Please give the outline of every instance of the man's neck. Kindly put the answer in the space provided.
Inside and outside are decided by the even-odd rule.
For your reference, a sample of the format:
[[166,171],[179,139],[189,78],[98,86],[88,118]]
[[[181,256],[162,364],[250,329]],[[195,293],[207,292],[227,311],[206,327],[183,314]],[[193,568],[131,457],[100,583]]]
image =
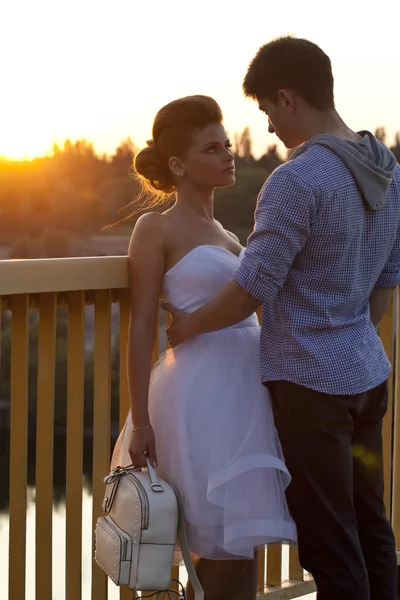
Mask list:
[[341,139],[349,141],[358,141],[361,137],[346,125],[335,109],[324,112],[313,110],[308,112],[304,120],[304,126],[302,127],[304,140],[306,140],[319,135],[328,134],[333,135]]

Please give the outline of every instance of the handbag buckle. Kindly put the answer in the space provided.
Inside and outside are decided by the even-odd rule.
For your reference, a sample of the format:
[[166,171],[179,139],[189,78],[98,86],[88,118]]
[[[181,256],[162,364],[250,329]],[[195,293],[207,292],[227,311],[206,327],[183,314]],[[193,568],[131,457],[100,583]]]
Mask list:
[[153,492],[162,492],[164,491],[162,486],[158,483],[151,483],[151,488]]

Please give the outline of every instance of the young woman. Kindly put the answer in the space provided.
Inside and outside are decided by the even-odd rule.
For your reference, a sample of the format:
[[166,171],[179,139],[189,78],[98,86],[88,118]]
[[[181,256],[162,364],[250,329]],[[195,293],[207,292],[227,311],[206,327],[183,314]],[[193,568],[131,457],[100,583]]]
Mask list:
[[234,158],[222,122],[221,110],[213,98],[192,95],[172,102],[159,111],[154,120],[153,138],[135,158],[135,167],[145,189],[161,195],[175,192],[175,204],[162,214],[150,212],[137,219],[129,246],[129,258],[132,294],[128,352],[131,409],[114,451],[112,464],[143,466],[146,452],[162,477],[176,488],[182,499],[190,549],[199,557],[196,567],[207,600],[253,600],[256,595],[256,563],[254,551],[257,546],[285,540],[296,540],[296,529],[286,506],[285,489],[290,481],[275,428],[267,389],[261,384],[259,361],[259,323],[255,314],[235,327],[203,335],[166,352],[151,371],[151,359],[157,324],[159,297],[185,311],[193,311],[213,297],[239,266],[243,249],[237,238],[214,219],[214,189],[232,185],[235,180]]

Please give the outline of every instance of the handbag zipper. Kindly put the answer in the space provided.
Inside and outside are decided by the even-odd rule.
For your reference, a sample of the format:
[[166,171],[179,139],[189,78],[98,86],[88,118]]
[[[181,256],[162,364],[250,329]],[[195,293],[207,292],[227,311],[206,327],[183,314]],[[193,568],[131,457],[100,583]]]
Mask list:
[[142,521],[141,526],[143,530],[148,529],[149,519],[149,504],[147,495],[144,487],[140,481],[133,473],[130,474],[132,482],[135,486],[138,492],[141,501],[142,511]]
[[103,518],[106,522],[109,528],[119,537],[121,544],[121,560],[123,561],[131,559],[127,555],[127,550],[128,542],[126,538],[122,535],[121,534],[119,529],[115,524],[111,517],[107,516]]

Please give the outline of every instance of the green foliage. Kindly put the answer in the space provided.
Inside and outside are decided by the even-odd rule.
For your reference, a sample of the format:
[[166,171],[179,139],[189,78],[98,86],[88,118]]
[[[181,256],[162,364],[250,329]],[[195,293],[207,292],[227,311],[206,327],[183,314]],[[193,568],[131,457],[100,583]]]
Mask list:
[[[23,162],[0,160],[0,215],[2,222],[0,245],[9,247],[8,258],[66,257],[74,254],[76,245],[133,212],[138,207],[129,207],[138,195],[139,189],[132,172],[132,164],[135,148],[131,138],[126,138],[111,157],[97,155],[92,144],[84,140],[73,142],[66,140],[62,148],[54,145],[52,155]],[[234,187],[218,191],[218,204],[217,213],[224,226],[238,233],[250,231],[257,194],[265,179],[282,161],[274,148],[269,149],[257,162],[252,155],[252,142],[249,128],[245,128],[241,135],[236,136],[235,146],[238,181]],[[124,228],[121,224],[107,230],[110,235],[123,235],[133,227],[133,220]]]
[[225,228],[236,233],[243,244],[254,227],[254,213],[258,194],[262,186],[270,173],[262,168],[258,167],[254,165],[238,168],[236,175],[236,183],[233,187],[220,189],[216,193],[215,212],[216,218],[222,222]]
[[80,238],[86,238],[99,232],[105,226],[117,220],[117,211],[134,200],[138,192],[137,184],[131,175],[131,167],[135,147],[129,138],[121,144],[112,157],[96,155],[92,145],[85,141],[71,142],[67,140],[62,149],[54,146],[52,155],[24,162],[0,160],[0,215],[2,223],[0,235],[0,245],[10,246],[9,258],[69,257],[73,242]]

